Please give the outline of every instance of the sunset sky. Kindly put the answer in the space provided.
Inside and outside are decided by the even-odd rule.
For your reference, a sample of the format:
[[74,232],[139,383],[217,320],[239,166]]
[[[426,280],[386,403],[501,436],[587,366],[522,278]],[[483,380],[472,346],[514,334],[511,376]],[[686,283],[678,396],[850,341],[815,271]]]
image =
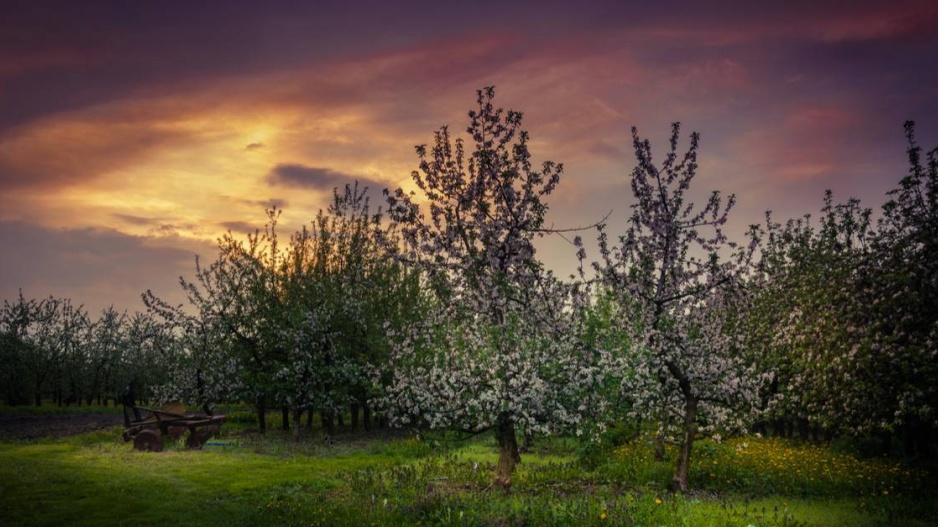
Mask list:
[[[535,160],[563,162],[566,172],[550,202],[549,222],[563,228],[595,222],[611,210],[611,231],[621,231],[630,201],[627,177],[635,163],[630,144],[630,126],[651,139],[659,159],[664,155],[671,121],[702,134],[697,190],[736,193],[735,232],[761,219],[768,208],[778,220],[817,212],[828,187],[839,201],[856,196],[876,208],[907,169],[902,123],[917,120],[919,141],[926,149],[938,145],[938,4],[934,0],[737,2],[589,1],[358,2],[22,1],[0,1],[0,298],[66,296],[96,312],[112,302],[119,309],[142,310],[139,294],[148,288],[174,303],[182,300],[177,277],[193,275],[195,254],[214,259],[214,241],[227,230],[243,233],[264,225],[266,206],[283,207],[283,232],[289,233],[311,219],[336,187],[357,178],[375,189],[405,185],[417,163],[414,145],[431,142],[433,131],[446,124],[462,133],[477,89],[494,84],[498,105],[522,111]],[[540,255],[564,276],[575,267],[574,249],[561,240],[544,240]]]

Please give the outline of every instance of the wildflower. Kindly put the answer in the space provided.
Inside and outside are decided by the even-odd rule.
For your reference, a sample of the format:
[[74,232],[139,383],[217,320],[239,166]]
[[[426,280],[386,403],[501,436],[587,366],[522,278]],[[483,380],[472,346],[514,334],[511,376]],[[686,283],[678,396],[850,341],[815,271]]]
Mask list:
[[661,499],[661,498],[656,496],[654,500],[654,501],[656,505],[660,505],[663,503]]

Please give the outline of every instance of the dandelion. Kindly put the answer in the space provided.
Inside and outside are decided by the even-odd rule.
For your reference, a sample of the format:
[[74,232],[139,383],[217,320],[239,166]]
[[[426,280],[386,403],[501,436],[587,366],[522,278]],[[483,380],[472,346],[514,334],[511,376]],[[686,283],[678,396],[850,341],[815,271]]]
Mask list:
[[661,499],[661,498],[656,496],[654,500],[654,501],[656,505],[660,505],[663,503]]

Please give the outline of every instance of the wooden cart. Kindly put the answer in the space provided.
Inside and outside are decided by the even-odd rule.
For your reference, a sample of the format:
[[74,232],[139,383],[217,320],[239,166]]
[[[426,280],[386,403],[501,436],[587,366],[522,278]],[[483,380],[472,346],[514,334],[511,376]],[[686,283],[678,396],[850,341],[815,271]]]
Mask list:
[[135,449],[142,451],[159,452],[163,449],[164,439],[177,440],[188,430],[189,434],[186,440],[187,448],[199,449],[214,435],[218,433],[220,426],[225,420],[225,415],[203,415],[186,412],[184,405],[179,402],[172,402],[159,409],[154,409],[126,404],[124,408],[125,430],[123,437],[125,441],[133,440]]

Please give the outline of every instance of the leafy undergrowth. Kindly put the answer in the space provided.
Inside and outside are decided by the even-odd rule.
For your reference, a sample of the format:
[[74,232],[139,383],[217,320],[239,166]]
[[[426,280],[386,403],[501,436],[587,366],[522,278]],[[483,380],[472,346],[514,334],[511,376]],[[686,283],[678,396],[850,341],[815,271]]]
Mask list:
[[664,491],[672,464],[653,461],[649,444],[640,440],[609,450],[603,462],[584,465],[573,440],[542,440],[522,459],[510,494],[489,485],[496,457],[491,437],[462,442],[407,438],[383,433],[344,435],[329,441],[319,433],[295,444],[286,433],[271,429],[264,437],[227,424],[224,434],[200,451],[187,451],[180,442],[159,454],[139,453],[119,440],[119,428],[58,440],[23,443],[0,443],[0,516],[4,525],[272,525],[589,525],[792,526],[937,525],[938,509],[928,473],[886,460],[863,460],[824,448],[756,437],[699,445],[691,476],[694,493],[674,496]]

